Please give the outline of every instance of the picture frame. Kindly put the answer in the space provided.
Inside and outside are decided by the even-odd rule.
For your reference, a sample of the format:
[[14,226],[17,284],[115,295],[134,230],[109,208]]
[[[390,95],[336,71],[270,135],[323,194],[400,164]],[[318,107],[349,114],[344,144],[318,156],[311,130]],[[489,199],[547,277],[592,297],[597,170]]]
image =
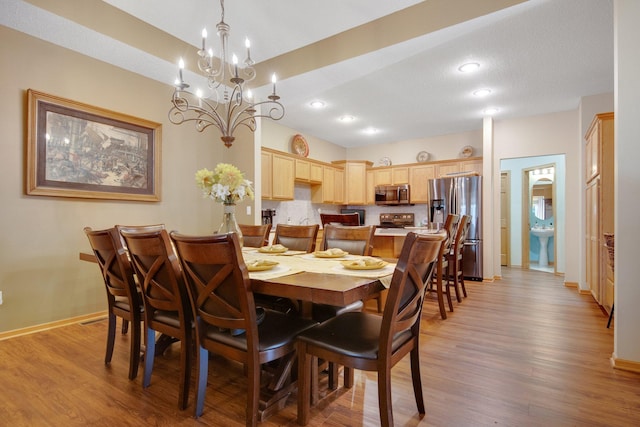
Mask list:
[[161,124],[29,89],[27,93],[28,111],[27,140],[26,191],[27,195],[155,202],[160,201],[161,129]]

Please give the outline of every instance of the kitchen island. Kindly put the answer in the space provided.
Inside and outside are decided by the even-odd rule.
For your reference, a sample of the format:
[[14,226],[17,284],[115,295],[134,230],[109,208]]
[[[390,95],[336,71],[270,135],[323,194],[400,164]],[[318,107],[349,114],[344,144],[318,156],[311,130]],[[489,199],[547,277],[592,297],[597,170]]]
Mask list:
[[400,254],[406,235],[410,232],[423,232],[429,229],[426,227],[407,227],[403,228],[377,228],[374,236],[373,245],[373,256],[376,256],[384,258],[398,258]]

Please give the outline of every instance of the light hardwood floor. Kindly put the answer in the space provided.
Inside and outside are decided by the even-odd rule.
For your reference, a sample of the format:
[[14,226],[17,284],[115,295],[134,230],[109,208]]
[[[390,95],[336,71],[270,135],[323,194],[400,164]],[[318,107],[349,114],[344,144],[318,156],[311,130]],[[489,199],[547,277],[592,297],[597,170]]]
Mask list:
[[[561,278],[546,273],[503,268],[503,279],[489,284],[466,282],[469,295],[446,320],[440,320],[435,299],[427,302],[424,308],[421,349],[422,372],[427,414],[422,420],[418,418],[411,388],[408,358],[396,366],[392,383],[395,426],[637,426],[640,419],[640,375],[612,369],[609,360],[613,346],[613,329],[606,329],[607,318],[590,297],[563,286]],[[107,322],[101,321],[74,325],[0,341],[0,425],[15,426],[244,426],[245,384],[241,367],[219,358],[212,358],[204,416],[193,419],[193,389],[187,411],[177,410],[179,347],[173,348],[157,359],[151,386],[144,391],[141,386],[142,369],[136,380],[128,381],[128,336],[118,335],[112,365],[106,368],[103,363]],[[312,412],[311,426],[378,426],[376,375],[356,370],[355,386],[350,390],[341,389],[326,397]],[[294,393],[285,408],[261,424],[265,426],[295,426],[296,410]]]

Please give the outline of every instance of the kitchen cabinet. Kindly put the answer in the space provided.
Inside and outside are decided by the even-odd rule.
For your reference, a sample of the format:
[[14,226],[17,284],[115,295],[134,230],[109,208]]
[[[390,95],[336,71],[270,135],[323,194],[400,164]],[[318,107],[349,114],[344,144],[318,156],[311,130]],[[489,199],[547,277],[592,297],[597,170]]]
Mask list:
[[409,181],[411,194],[410,195],[410,203],[428,203],[428,180],[435,178],[435,165],[420,165],[418,166],[413,166],[409,168]]
[[368,186],[367,177],[368,173],[367,169],[372,166],[372,162],[366,161],[338,161],[333,163],[337,165],[344,165],[344,179],[340,180],[343,186],[344,196],[342,199],[344,204],[355,205],[364,205],[368,203]]
[[460,161],[459,166],[460,164],[460,172],[474,172],[478,174],[478,175],[482,175],[482,171],[483,165],[482,159],[478,159],[480,160],[468,160]]
[[375,191],[374,170],[367,170],[366,175],[366,204],[371,205],[375,205]]
[[310,162],[305,160],[299,159],[295,159],[295,180],[298,181],[309,182],[310,178]]
[[316,183],[322,183],[322,166],[308,160],[295,158],[294,163],[295,161],[295,181],[303,182]]
[[460,166],[459,162],[448,162],[444,163],[436,164],[436,178],[444,177],[450,174],[456,174],[460,172]]
[[341,203],[344,198],[344,171],[330,166],[323,166],[323,177],[321,185],[312,186],[311,192],[312,203],[318,203],[337,204]]
[[345,171],[337,168],[334,172],[335,179],[334,184],[334,198],[333,203],[338,204],[345,204]]
[[383,168],[379,168],[374,169],[373,175],[374,181],[374,187],[380,185],[390,185],[392,182],[392,169],[388,167]]
[[262,151],[261,154],[261,190],[263,199],[271,199],[272,197],[272,158],[272,154],[268,152]]
[[409,184],[409,167],[405,166],[400,167],[393,167],[391,171],[392,173],[392,179],[391,183],[395,185],[396,184]]
[[273,153],[272,156],[272,199],[277,200],[294,200],[294,172],[295,166],[294,159],[290,156]]
[[585,136],[585,200],[586,204],[585,233],[586,242],[585,251],[586,280],[590,291],[595,300],[610,313],[613,305],[613,292],[615,284],[613,273],[609,266],[608,259],[608,251],[605,245],[604,233],[614,233],[614,136],[614,113],[605,113],[596,115]]

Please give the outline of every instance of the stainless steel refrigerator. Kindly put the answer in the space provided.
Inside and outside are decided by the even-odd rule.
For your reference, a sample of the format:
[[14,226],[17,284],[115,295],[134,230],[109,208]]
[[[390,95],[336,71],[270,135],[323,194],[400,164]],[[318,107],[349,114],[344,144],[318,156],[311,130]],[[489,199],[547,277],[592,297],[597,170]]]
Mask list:
[[469,232],[463,248],[463,274],[466,279],[482,281],[482,261],[483,257],[482,238],[482,176],[455,176],[428,180],[429,198],[429,222],[443,222],[449,213],[461,215],[471,215]]

